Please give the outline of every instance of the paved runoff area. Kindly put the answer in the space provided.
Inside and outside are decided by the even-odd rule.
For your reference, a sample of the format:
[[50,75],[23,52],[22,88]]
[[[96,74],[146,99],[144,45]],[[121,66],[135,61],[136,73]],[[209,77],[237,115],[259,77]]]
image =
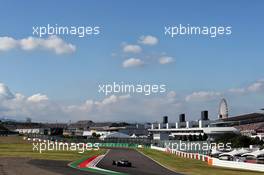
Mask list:
[[0,175],[99,175],[99,174],[87,172],[76,169],[74,169],[68,166],[69,161],[63,161],[47,160],[43,160],[24,158],[0,158]]
[[[150,159],[137,151],[133,149],[111,149],[101,161],[97,165],[97,167],[103,169],[126,174],[135,175],[179,175],[179,174],[169,170]],[[65,161],[48,160],[44,160],[25,158],[0,158],[0,175],[34,175],[38,174],[45,175],[97,175],[100,173],[78,170],[67,165],[71,162]],[[123,159],[127,160],[132,163],[132,167],[117,167],[116,165],[112,165],[113,160],[121,160]]]

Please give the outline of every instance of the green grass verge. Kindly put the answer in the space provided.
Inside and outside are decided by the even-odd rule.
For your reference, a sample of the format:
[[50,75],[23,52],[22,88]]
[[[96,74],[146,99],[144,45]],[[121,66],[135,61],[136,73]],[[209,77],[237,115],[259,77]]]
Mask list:
[[263,173],[259,172],[243,171],[232,169],[228,169],[216,167],[208,166],[206,162],[203,162],[199,160],[190,159],[178,157],[178,156],[159,151],[148,149],[139,149],[137,150],[141,152],[148,156],[157,161],[163,165],[177,172],[185,174],[194,175],[239,175],[263,175]]
[[31,143],[27,141],[24,141],[22,137],[15,136],[11,136],[9,137],[0,137],[0,157],[28,157],[36,159],[60,160],[64,160],[71,161],[75,160],[80,159],[83,157],[90,157],[96,155],[104,154],[106,151],[105,149],[101,149],[96,151],[87,151],[83,153],[79,153],[76,151],[47,151],[42,153],[36,152],[38,151],[33,151],[33,147]]

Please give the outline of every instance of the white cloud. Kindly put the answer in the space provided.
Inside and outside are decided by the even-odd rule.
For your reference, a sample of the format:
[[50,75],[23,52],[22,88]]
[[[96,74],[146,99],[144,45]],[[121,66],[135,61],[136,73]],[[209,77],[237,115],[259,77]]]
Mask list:
[[244,93],[247,91],[243,88],[232,88],[228,90],[230,93],[239,94]]
[[127,45],[127,44],[123,46],[123,52],[128,53],[139,53],[143,50],[142,49],[139,45]]
[[175,62],[173,61],[175,60],[171,57],[167,56],[163,56],[159,58],[159,63],[162,64],[167,64]]
[[200,91],[198,92],[194,92],[191,94],[186,96],[185,100],[188,102],[193,101],[208,101],[213,100],[217,98],[222,94],[218,92],[208,91]]
[[84,104],[78,105],[74,105],[66,106],[64,110],[65,110],[66,113],[70,113],[81,112],[85,111],[83,112],[91,112],[93,109],[94,105],[94,101],[92,100],[87,100]]
[[7,51],[16,47],[17,45],[17,41],[14,39],[10,37],[0,37],[0,51]]
[[259,80],[250,85],[247,89],[249,92],[256,92],[263,91],[264,89],[264,80]]
[[12,92],[10,92],[8,87],[7,86],[2,84],[0,90],[1,88],[1,95],[5,94],[5,97],[9,97],[7,98],[1,98],[0,101],[0,116],[10,116],[14,117],[19,120],[23,120],[27,117],[29,117],[36,121],[37,120],[46,121],[48,120],[53,121],[58,119],[60,118],[53,118],[57,116],[62,116],[64,117],[60,119],[66,118],[68,114],[64,113],[63,114],[62,108],[61,106],[50,101],[49,101],[47,95],[37,94],[27,97],[20,93],[15,93],[15,95],[14,96]]
[[72,45],[74,44],[67,43],[60,38],[56,36],[49,36],[49,37],[45,39],[41,38],[30,37],[19,40],[9,37],[0,37],[0,51],[7,51],[16,48],[20,48],[20,49],[29,51],[37,49],[49,50],[54,52],[57,54],[65,54],[72,53],[76,51],[76,46]]
[[6,85],[2,83],[0,83],[0,100],[9,99],[10,99],[14,98],[14,96]]
[[47,101],[48,99],[49,98],[45,95],[43,95],[39,93],[37,94],[35,94],[27,98],[28,101],[31,102],[36,102]]
[[131,97],[129,95],[115,96],[117,95],[112,95],[108,97],[107,97],[100,102],[100,101],[95,102],[95,104],[99,106],[99,107],[107,105],[110,105],[116,103],[120,101],[125,100]]
[[172,103],[176,102],[177,101],[177,97],[176,99],[177,95],[175,91],[169,91],[167,94],[167,99],[166,97],[167,101],[167,102]]
[[133,97],[133,98],[129,95],[123,95],[119,96],[113,95],[97,101],[93,100],[86,100],[83,104],[71,105],[63,105],[50,101],[47,96],[41,94],[37,94],[27,97],[19,93],[16,93],[14,98],[0,101],[0,115],[5,116],[11,116],[19,120],[23,120],[27,117],[31,117],[33,121],[55,122],[56,121],[66,122],[69,120],[75,121],[80,120],[107,121],[130,121],[134,122],[145,121],[152,121],[159,120],[163,115],[176,116],[183,106],[175,99],[176,93],[172,91],[166,96],[154,97],[149,98]]
[[146,45],[156,45],[158,43],[158,39],[156,37],[149,35],[145,36],[141,36],[139,39],[139,43]]
[[[202,91],[194,92],[186,96],[179,94],[174,91],[169,91],[166,95],[152,96],[147,98],[139,96],[121,95],[112,95],[99,100],[88,99],[84,102],[80,104],[69,105],[56,103],[48,98],[48,96],[40,93],[28,96],[18,93],[12,93],[6,85],[0,83],[0,111],[0,116],[11,116],[20,120],[30,117],[35,121],[45,121],[55,122],[56,120],[64,122],[71,120],[75,121],[80,120],[107,121],[130,121],[134,122],[149,121],[147,122],[160,120],[162,116],[166,115],[170,116],[170,120],[177,120],[178,113],[186,113],[188,120],[195,119],[197,115],[200,111],[205,109],[209,111],[212,118],[217,116],[217,110],[220,98],[222,95],[226,95],[232,105],[232,110],[235,105],[239,106],[235,110],[241,113],[246,106],[251,106],[246,109],[251,110],[257,109],[257,105],[262,106],[262,100],[251,101],[247,101],[247,96],[243,101],[243,96],[239,95],[237,100],[242,101],[237,103],[233,97],[229,94],[212,91]],[[250,92],[259,92],[261,86],[255,83],[264,81],[259,80],[244,88],[248,92],[248,88],[252,87]],[[240,92],[241,90],[237,89],[232,92]]]
[[170,91],[169,93],[168,91],[167,97],[170,98],[175,98],[177,94],[176,93],[175,91]]
[[139,67],[144,65],[144,62],[142,60],[135,58],[132,58],[125,60],[122,65],[124,68],[135,67]]
[[26,97],[22,94],[18,93],[16,93],[15,96],[15,100],[17,101],[21,101],[25,100]]
[[232,88],[228,90],[228,92],[236,94],[242,94],[251,93],[255,93],[264,91],[264,80],[262,79],[260,79],[245,87],[239,88]]
[[94,109],[105,107],[119,102],[130,98],[130,95],[122,95],[120,96],[112,95],[105,98],[100,101],[88,100],[83,104],[78,106],[79,105],[75,105],[69,106],[67,108],[68,110],[73,111],[79,110],[88,112],[93,110]]

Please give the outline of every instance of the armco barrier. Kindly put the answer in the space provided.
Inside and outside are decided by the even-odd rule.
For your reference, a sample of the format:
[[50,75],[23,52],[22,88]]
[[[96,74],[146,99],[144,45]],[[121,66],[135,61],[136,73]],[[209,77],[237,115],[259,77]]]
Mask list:
[[220,160],[216,158],[209,158],[208,164],[214,166],[216,166],[228,168],[239,169],[247,170],[256,171],[264,172],[264,164],[245,163],[245,162],[228,161]]
[[206,155],[204,155],[197,153],[188,153],[176,150],[172,150],[168,148],[163,148],[151,145],[151,149],[152,149],[165,152],[169,153],[174,154],[180,157],[193,159],[200,160],[208,162],[208,161],[210,157]]
[[151,145],[151,149],[166,152],[177,155],[177,156],[185,158],[189,158],[193,159],[200,160],[207,162],[209,166],[217,166],[226,168],[239,169],[253,171],[257,171],[264,172],[264,164],[257,164],[241,162],[229,161],[220,160],[216,158],[213,158],[209,156],[196,153],[188,153],[180,151],[175,150],[171,150],[167,148],[162,148]]
[[126,143],[99,143],[99,147],[106,147],[106,148],[110,147],[114,148],[112,147],[123,148],[137,148],[138,146],[138,144]]
[[166,150],[166,148],[157,147],[152,145],[151,144],[151,149],[155,149],[156,150],[165,152]]

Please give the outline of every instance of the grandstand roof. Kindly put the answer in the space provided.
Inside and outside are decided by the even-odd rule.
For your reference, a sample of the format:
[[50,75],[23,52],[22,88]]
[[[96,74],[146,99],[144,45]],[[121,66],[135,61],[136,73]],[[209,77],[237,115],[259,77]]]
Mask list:
[[249,130],[262,131],[264,128],[264,122],[261,122],[257,123],[247,124],[235,126],[233,126],[241,131],[245,130]]
[[264,149],[260,150],[258,150],[250,153],[246,153],[241,156],[253,156],[257,158],[258,156],[263,155],[264,155]]
[[236,149],[230,152],[220,154],[219,156],[234,156],[241,155],[247,153],[251,152],[250,151],[242,148],[243,149],[240,149],[236,150]]
[[217,155],[222,154],[222,152],[214,148],[214,150],[213,148],[211,154],[213,155]]
[[227,121],[235,121],[250,120],[257,120],[264,121],[264,114],[262,113],[249,113],[251,114],[247,114],[231,117],[230,117],[222,120]]

